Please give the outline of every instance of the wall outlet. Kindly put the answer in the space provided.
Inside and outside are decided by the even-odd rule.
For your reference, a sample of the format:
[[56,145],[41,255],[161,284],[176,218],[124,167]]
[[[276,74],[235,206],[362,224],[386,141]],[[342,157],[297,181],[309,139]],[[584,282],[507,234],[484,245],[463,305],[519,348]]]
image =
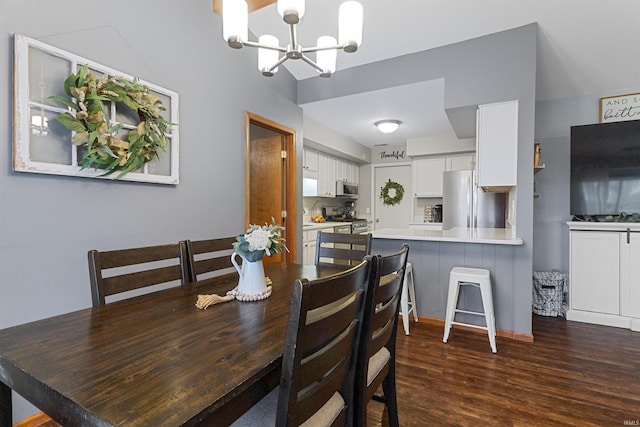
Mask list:
[[365,207],[365,212],[366,214],[370,214],[370,209],[368,206],[366,209]]

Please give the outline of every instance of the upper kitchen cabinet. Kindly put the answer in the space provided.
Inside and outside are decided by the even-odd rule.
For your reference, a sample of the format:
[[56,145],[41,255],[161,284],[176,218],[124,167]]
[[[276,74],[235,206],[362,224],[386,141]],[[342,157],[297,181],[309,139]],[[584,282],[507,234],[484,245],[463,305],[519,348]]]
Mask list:
[[358,184],[359,179],[359,167],[357,164],[347,161],[343,159],[336,158],[336,180],[341,181]]
[[497,188],[512,187],[517,185],[517,156],[518,134],[518,100],[480,105],[477,112],[477,163],[478,185],[491,191],[491,187]]
[[446,171],[469,170],[475,170],[475,155],[471,153],[466,154],[446,156]]
[[305,176],[314,175],[314,177],[317,176],[318,168],[318,163],[319,159],[318,156],[318,152],[312,151],[313,150],[304,149],[303,154],[303,171]]
[[420,159],[413,162],[413,185],[415,197],[442,197],[442,175],[445,170],[446,161],[444,157],[435,157],[431,158]]
[[335,197],[336,193],[336,159],[323,153],[318,153],[318,197]]

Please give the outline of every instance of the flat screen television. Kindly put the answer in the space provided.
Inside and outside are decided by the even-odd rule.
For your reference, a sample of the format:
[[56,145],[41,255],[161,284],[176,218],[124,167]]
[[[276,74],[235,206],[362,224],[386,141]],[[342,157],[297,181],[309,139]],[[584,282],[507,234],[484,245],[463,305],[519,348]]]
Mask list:
[[640,120],[595,124],[571,127],[571,166],[570,207],[572,215],[594,219],[610,215],[616,216],[622,213],[631,214],[640,212]]

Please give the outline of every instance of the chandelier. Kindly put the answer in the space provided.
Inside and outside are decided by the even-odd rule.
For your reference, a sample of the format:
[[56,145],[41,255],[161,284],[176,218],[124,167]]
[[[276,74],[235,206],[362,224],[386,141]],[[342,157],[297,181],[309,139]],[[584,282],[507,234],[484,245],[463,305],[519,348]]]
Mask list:
[[[357,51],[362,42],[363,10],[362,6],[359,2],[350,0],[341,4],[339,10],[339,31],[338,40],[330,36],[322,36],[317,39],[317,46],[306,48],[300,45],[297,40],[297,26],[305,11],[305,0],[277,0],[277,9],[283,20],[289,27],[290,42],[286,47],[279,46],[279,40],[275,36],[266,34],[259,37],[258,42],[248,41],[248,9],[246,0],[223,0],[222,6],[223,24],[223,37],[230,47],[237,49],[247,46],[258,48],[258,68],[264,76],[272,77],[277,71],[279,66],[289,59],[301,59],[319,72],[321,77],[329,77],[335,72],[337,51],[341,49],[345,52],[350,53]],[[316,52],[315,62],[306,55],[311,52]]]

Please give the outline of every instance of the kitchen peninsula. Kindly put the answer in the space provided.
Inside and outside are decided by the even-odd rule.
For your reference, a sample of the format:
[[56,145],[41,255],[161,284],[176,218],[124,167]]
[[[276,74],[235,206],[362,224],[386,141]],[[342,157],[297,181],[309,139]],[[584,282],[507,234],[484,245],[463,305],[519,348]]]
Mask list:
[[[373,230],[372,252],[385,254],[397,251],[405,241],[410,246],[409,259],[413,267],[416,296],[416,305],[420,316],[444,322],[448,292],[449,273],[452,268],[458,266],[484,268],[489,270],[491,274],[496,321],[499,336],[526,341],[533,341],[533,335],[515,331],[517,295],[524,291],[531,292],[531,283],[518,283],[514,267],[517,260],[516,252],[525,246],[522,239],[514,236],[512,229],[482,228],[475,229],[455,228],[448,230],[404,229],[390,229]],[[480,311],[482,307],[480,296],[475,289],[463,289],[460,294],[459,307],[471,311]],[[470,323],[478,323],[477,316],[468,316],[463,320]]]

